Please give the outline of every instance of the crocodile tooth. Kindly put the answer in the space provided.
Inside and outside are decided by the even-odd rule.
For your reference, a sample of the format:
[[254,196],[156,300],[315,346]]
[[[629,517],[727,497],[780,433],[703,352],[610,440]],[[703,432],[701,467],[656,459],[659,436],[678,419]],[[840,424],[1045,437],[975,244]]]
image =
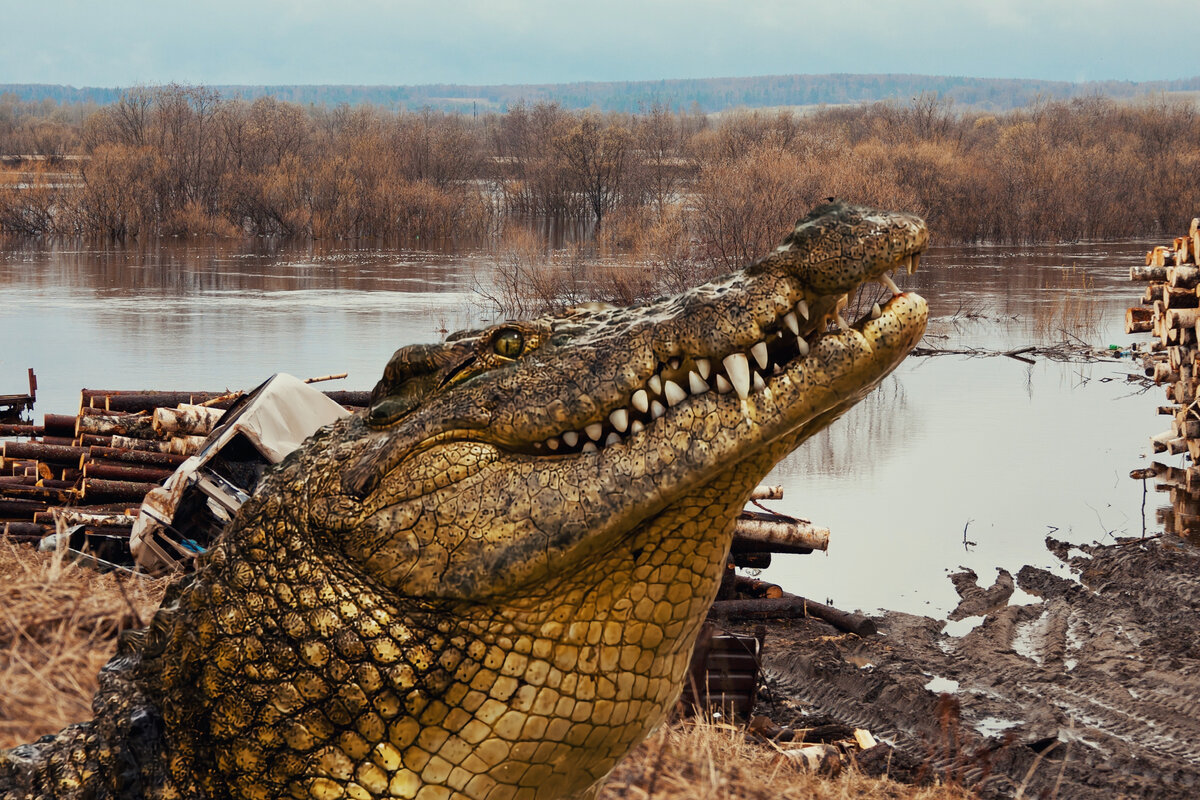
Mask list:
[[563,442],[569,447],[575,447],[579,440],[579,434],[574,431],[568,431],[562,435]]
[[707,358],[697,358],[695,361],[696,368],[701,378],[707,380],[711,373],[711,361]]
[[871,319],[875,320],[881,317],[882,313],[881,309],[878,303],[874,303],[872,307],[871,314]]
[[780,375],[784,371],[781,365],[775,364],[773,368],[773,375],[776,376]]
[[598,447],[594,442],[588,441],[583,446],[581,449],[581,453],[593,453],[598,452]]
[[726,394],[732,391],[732,386],[724,375],[718,374],[716,377],[717,390],[719,394]]
[[888,273],[884,273],[880,278],[880,282],[884,284],[887,289],[891,292],[893,296],[901,294],[900,290]]
[[552,437],[546,441],[546,446],[551,450],[557,450],[560,445],[559,441],[556,437]]
[[661,417],[665,414],[666,409],[660,401],[654,400],[651,404],[651,415],[653,419],[657,419]]
[[610,415],[609,419],[616,431],[623,433],[628,429],[628,409],[620,408],[613,411]]
[[802,337],[797,337],[797,345],[801,356],[806,357],[810,351],[810,347],[807,341]]
[[799,333],[799,326],[797,317],[795,312],[794,311],[787,313],[784,317],[784,322],[787,327],[793,334],[798,335]]
[[632,396],[631,401],[634,408],[643,413],[649,410],[649,397],[647,393],[644,389],[638,389]]
[[740,398],[745,399],[749,393],[751,379],[747,356],[742,353],[733,353],[723,359],[723,363],[730,382]]
[[593,423],[586,426],[584,430],[588,437],[593,441],[599,441],[600,438],[603,431],[603,427],[601,423]]
[[840,312],[836,312],[834,316],[835,316],[835,321],[840,331],[846,331],[849,327]]
[[681,365],[681,362],[679,358],[670,358],[668,364],[669,368],[674,371],[679,369]]
[[664,394],[668,404],[673,407],[686,399],[688,395],[678,384],[671,380],[664,381]]
[[806,300],[802,299],[796,303],[795,308],[800,317],[807,321],[809,318],[809,308]]
[[647,387],[656,395],[662,394],[662,380],[659,375],[655,374],[647,381]]
[[604,444],[606,447],[613,444],[621,441],[620,434],[614,431],[609,433],[605,440]]
[[766,384],[761,374],[757,370],[752,371],[753,377],[752,385],[755,392],[760,392],[766,389]]
[[631,434],[635,434],[641,432],[645,427],[643,423],[639,420],[634,419],[631,424],[629,430]]
[[910,267],[910,275],[918,269],[921,256],[920,252],[913,255]]
[[765,369],[769,360],[768,351],[765,342],[758,342],[752,347],[750,352],[758,364],[760,369]]
[[709,390],[709,386],[696,371],[689,371],[688,375],[689,387],[690,393],[694,395],[703,394]]

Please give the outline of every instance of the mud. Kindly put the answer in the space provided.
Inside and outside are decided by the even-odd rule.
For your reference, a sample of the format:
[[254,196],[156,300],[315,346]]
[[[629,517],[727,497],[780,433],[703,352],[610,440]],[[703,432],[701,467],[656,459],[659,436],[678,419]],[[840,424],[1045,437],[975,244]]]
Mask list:
[[881,634],[866,638],[840,633],[813,619],[776,623],[770,630],[764,651],[767,686],[759,709],[779,724],[797,726],[834,722],[866,728],[893,747],[874,767],[901,779],[919,780],[937,775],[975,788],[983,797],[1172,798],[1200,796],[1200,548],[1163,539],[1078,548],[1048,538],[1047,547],[1070,566],[1076,581],[1028,566],[1019,571],[1015,584],[1037,602],[1012,605],[1012,577],[1003,571],[994,587],[979,588],[972,572],[951,577],[964,601],[951,617],[968,619],[948,626],[944,621],[892,612],[876,619]]

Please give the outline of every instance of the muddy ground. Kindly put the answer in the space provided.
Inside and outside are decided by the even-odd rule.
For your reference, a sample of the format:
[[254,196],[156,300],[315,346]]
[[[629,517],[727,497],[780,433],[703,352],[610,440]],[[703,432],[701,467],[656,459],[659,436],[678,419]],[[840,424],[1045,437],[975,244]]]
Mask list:
[[[993,587],[980,588],[969,571],[951,577],[964,601],[951,617],[979,624],[961,636],[948,635],[944,621],[893,612],[876,619],[881,634],[861,639],[811,619],[771,624],[764,649],[766,684],[758,710],[779,724],[801,727],[828,721],[866,728],[891,745],[859,756],[864,768],[906,779],[928,779],[933,771],[974,788],[984,797],[1133,798],[1200,797],[1200,549],[1177,541],[1160,539],[1078,548],[1048,538],[1050,551],[1069,565],[1077,581],[1027,566],[1014,578],[1003,570]],[[1014,582],[1038,602],[1010,605]]]

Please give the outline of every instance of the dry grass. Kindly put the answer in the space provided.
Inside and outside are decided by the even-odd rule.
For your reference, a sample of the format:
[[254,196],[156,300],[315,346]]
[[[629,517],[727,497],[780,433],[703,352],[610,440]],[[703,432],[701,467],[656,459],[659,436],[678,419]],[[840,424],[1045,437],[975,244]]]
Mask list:
[[91,698],[97,687],[97,672],[113,653],[119,631],[144,624],[159,604],[166,581],[99,573],[64,561],[58,553],[38,553],[30,547],[0,540],[0,748],[24,743],[91,716]]
[[832,778],[815,775],[777,758],[777,752],[768,745],[748,741],[742,730],[731,726],[688,720],[665,726],[653,735],[618,766],[600,794],[600,800],[643,800],[652,797],[664,800],[832,800],[967,800],[976,796],[960,788],[937,785],[920,787],[901,784],[887,779],[869,778],[851,768]]
[[[148,621],[158,604],[168,581],[101,573],[65,562],[59,554],[34,552],[29,546],[0,541],[0,728],[0,749],[23,743],[90,717],[97,672],[114,651],[118,632]],[[786,800],[793,798],[876,800],[962,800],[973,795],[952,787],[910,787],[888,780],[865,777],[851,770],[835,778],[816,777],[788,764],[777,764],[770,746],[749,742],[739,728],[685,720],[662,728],[619,766],[600,796],[604,799],[657,797],[661,800],[727,798]]]
[[1033,324],[1035,334],[1044,341],[1061,341],[1066,338],[1091,342],[1098,336],[1102,320],[1101,308],[1094,298],[1094,280],[1088,272],[1080,267],[1073,265],[1063,269],[1054,280],[1048,281],[1041,288],[1049,299],[1035,309]]

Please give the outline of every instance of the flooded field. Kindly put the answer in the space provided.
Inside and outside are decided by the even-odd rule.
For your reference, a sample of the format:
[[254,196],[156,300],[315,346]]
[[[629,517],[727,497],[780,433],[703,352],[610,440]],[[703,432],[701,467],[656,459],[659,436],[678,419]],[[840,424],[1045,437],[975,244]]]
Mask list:
[[[1014,572],[1025,564],[1062,570],[1042,544],[1047,533],[1077,544],[1153,530],[1157,498],[1127,474],[1144,463],[1148,437],[1166,426],[1154,413],[1163,393],[1125,380],[1140,369],[1127,358],[1059,361],[1032,354],[1032,364],[994,354],[1035,345],[1129,345],[1122,328],[1124,308],[1137,302],[1143,287],[1126,278],[1151,241],[1013,249],[1004,247],[933,248],[903,285],[927,297],[935,316],[923,346],[931,350],[971,350],[976,354],[913,356],[869,398],[779,466],[769,482],[784,483],[786,496],[772,508],[832,528],[828,555],[779,556],[764,576],[797,593],[844,607],[944,614],[958,601],[946,573],[968,566],[988,585],[999,566]],[[473,287],[488,278],[489,261],[482,255],[358,248],[337,244],[292,249],[170,242],[124,247],[63,243],[0,248],[0,392],[23,391],[27,366],[40,377],[36,414],[76,412],[79,388],[247,389],[278,370],[306,377],[349,371],[350,378],[330,388],[370,389],[390,354],[400,345],[438,339],[447,331],[491,320]]]

